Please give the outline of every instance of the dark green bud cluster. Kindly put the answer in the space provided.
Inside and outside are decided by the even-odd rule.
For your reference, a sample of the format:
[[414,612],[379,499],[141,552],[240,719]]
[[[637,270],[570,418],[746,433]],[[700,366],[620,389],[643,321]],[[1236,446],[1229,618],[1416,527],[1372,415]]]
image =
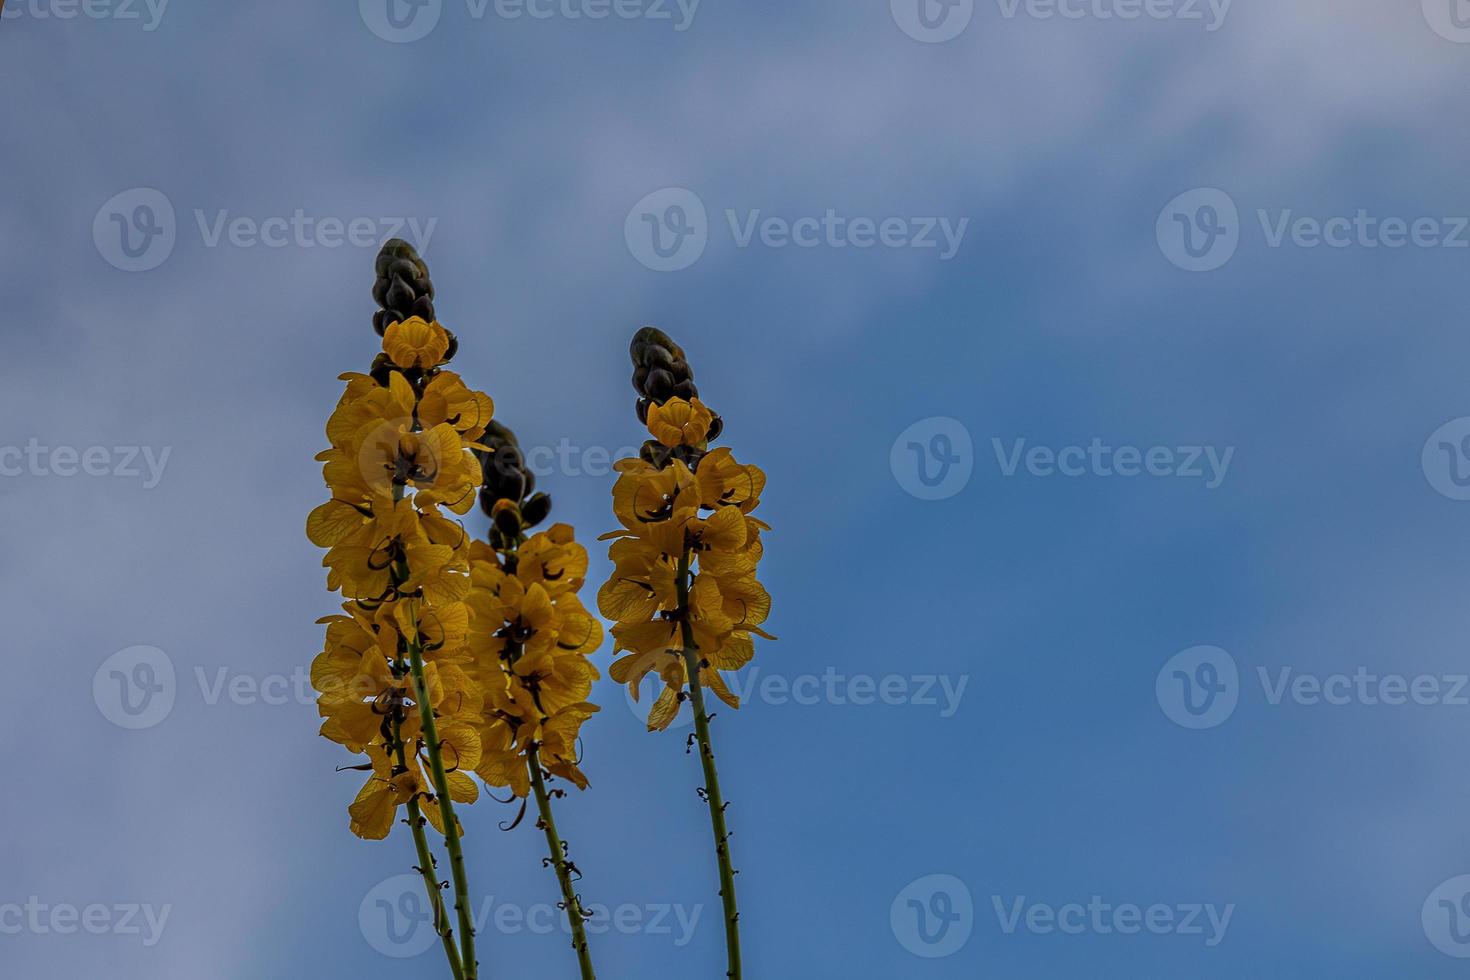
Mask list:
[[[417,317],[429,322],[436,320],[434,304],[434,288],[427,265],[410,243],[396,238],[388,241],[382,246],[375,262],[376,279],[371,293],[380,308],[373,316],[375,332],[381,337],[391,324]],[[386,355],[380,355],[373,365],[373,376],[377,378],[388,370]],[[451,360],[457,351],[457,338],[449,331],[449,347],[445,360]],[[385,378],[379,378],[379,383],[385,383]]]
[[[636,332],[630,345],[630,355],[634,365],[632,384],[640,396],[636,408],[639,421],[646,424],[650,404],[662,405],[672,398],[695,399],[699,394],[692,369],[682,348],[665,333],[654,327],[646,326]],[[648,439],[640,450],[640,457],[662,470],[675,457],[694,468],[707,450],[691,447],[670,448]],[[715,414],[705,441],[712,442],[723,432],[723,420]]]
[[[490,543],[498,550],[509,550],[515,546],[523,532],[538,525],[548,517],[551,509],[551,499],[546,493],[535,493],[535,476],[527,467],[516,437],[509,428],[492,420],[480,442],[489,450],[474,450],[482,468],[483,484],[479,496],[480,507],[492,520]],[[496,508],[501,501],[509,501],[512,506]]]
[[635,368],[632,383],[639,396],[638,413],[640,420],[646,423],[647,408],[649,403],[663,404],[671,398],[678,397],[688,400],[698,397],[698,390],[693,379],[693,373],[682,348],[663,332],[653,327],[643,327],[635,334],[630,347],[630,354]]

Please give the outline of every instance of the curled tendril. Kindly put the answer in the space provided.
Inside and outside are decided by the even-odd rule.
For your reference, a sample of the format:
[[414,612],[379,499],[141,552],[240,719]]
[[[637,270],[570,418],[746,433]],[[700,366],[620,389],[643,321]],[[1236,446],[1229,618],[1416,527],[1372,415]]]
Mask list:
[[[514,820],[507,826],[503,821],[499,823],[499,828],[504,832],[509,832],[515,829],[522,821],[527,811],[527,799],[521,798],[519,811]],[[503,802],[512,802],[509,800]],[[512,800],[516,797],[512,796]]]

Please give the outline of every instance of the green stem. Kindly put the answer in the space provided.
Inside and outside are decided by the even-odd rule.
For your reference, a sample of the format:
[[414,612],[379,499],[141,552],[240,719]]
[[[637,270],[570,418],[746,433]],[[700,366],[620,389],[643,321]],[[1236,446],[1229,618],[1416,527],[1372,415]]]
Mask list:
[[[433,914],[433,927],[441,938],[454,980],[464,980],[463,966],[443,902],[438,880],[434,871],[436,865],[423,828],[425,822],[418,801],[415,797],[408,802],[409,822],[419,860],[419,869],[424,880]],[[407,764],[404,746],[399,733],[401,722],[395,719],[393,726],[398,766],[407,770]]]
[[[464,858],[460,841],[461,827],[454,812],[441,752],[436,722],[425,679],[421,642],[415,639],[407,641],[410,671],[413,683],[414,698],[420,710],[421,723],[440,811],[455,892],[455,907],[459,925],[462,954],[451,954],[450,959],[457,980],[477,980],[474,928]],[[396,587],[408,579],[407,561],[401,558],[392,569]],[[423,835],[416,798],[408,804],[417,838]],[[412,630],[417,634],[418,620],[416,607],[410,605]],[[404,491],[401,486],[394,486],[394,502],[403,499]],[[421,861],[428,848],[426,843],[421,849]],[[400,739],[400,760],[404,750]],[[446,937],[446,946],[452,946],[452,941]]]
[[710,812],[719,869],[720,893],[723,905],[728,962],[727,977],[731,980],[741,980],[741,965],[738,913],[734,878],[725,813],[726,804],[723,799],[710,738],[709,719],[705,704],[703,688],[699,678],[701,663],[693,633],[689,610],[690,572],[690,556],[687,549],[681,557],[677,573],[678,617],[680,622],[684,656],[695,719],[696,733],[706,783],[705,794]]
[[[463,980],[476,980],[477,972],[473,924],[465,863],[460,840],[461,828],[453,809],[434,716],[425,679],[421,644],[415,640],[408,643],[408,648],[415,699],[419,706],[423,731],[442,821],[455,891],[455,907],[458,919],[464,966]],[[412,624],[417,629],[417,616]]]
[[596,980],[584,927],[585,915],[579,897],[574,890],[570,872],[570,863],[566,856],[563,843],[558,833],[541,769],[537,750],[532,746],[527,757],[532,785],[537,801],[540,817],[538,823],[545,833],[551,860],[560,883],[564,906],[573,938],[573,947],[577,953],[581,976],[585,980]]

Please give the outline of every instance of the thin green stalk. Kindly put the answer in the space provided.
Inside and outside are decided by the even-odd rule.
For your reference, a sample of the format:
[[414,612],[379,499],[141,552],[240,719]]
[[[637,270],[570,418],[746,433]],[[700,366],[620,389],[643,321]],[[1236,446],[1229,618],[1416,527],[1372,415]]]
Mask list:
[[[407,642],[414,698],[420,710],[421,724],[430,762],[430,768],[440,809],[441,821],[445,829],[445,843],[450,859],[462,954],[450,957],[456,980],[476,980],[478,974],[468,882],[460,839],[461,827],[454,812],[441,752],[436,723],[425,679],[421,644],[415,639]],[[399,559],[393,570],[395,586],[407,580],[409,571],[405,560]],[[419,808],[416,798],[409,805],[416,837],[422,836],[422,827],[417,819]],[[417,633],[418,619],[416,609],[410,605],[412,629]],[[394,485],[394,500],[401,500],[404,494],[403,487]],[[421,849],[421,861],[428,848],[426,843]],[[403,751],[400,739],[400,756]]]
[[[476,980],[477,972],[473,922],[466,869],[460,840],[461,828],[453,809],[433,709],[430,703],[425,679],[421,645],[415,640],[407,643],[414,688],[414,697],[419,706],[423,731],[442,821],[445,831],[445,845],[449,855],[455,892],[455,907],[459,924],[464,966],[463,980]],[[417,619],[415,615],[413,626],[417,630]]]
[[721,791],[710,737],[709,720],[699,675],[701,662],[695,642],[689,613],[690,557],[687,549],[680,558],[676,581],[679,619],[691,701],[694,710],[696,733],[706,784],[704,793],[710,812],[719,868],[720,890],[724,915],[728,963],[727,978],[738,980],[742,977],[737,903],[734,877],[725,812],[726,806]]
[[536,797],[540,816],[539,825],[545,833],[551,860],[561,886],[564,906],[572,934],[573,946],[577,953],[581,977],[585,980],[595,980],[595,974],[586,937],[584,922],[586,917],[578,895],[573,887],[570,864],[556,826],[539,761],[538,751],[533,746],[527,755],[532,786]]
[[[419,860],[419,869],[423,877],[433,915],[433,927],[440,937],[451,969],[454,980],[464,980],[462,961],[448,919],[437,878],[434,872],[435,862],[423,828],[425,821],[416,798],[410,800],[407,806],[410,826]],[[403,744],[400,739],[397,750],[399,766],[407,767]],[[398,738],[399,722],[394,722],[395,738]]]

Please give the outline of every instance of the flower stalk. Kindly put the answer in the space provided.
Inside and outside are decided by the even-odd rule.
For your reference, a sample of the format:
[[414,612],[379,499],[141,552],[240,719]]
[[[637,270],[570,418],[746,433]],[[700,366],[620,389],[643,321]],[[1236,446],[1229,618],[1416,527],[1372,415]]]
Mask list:
[[[345,389],[325,427],[330,448],[317,455],[331,497],[307,517],[307,538],[324,549],[328,589],[343,595],[343,614],[328,616],[324,648],[311,664],[324,736],[368,760],[347,768],[370,773],[348,810],[352,832],[366,840],[388,839],[405,806],[423,883],[453,980],[478,980],[471,902],[455,803],[472,804],[480,794],[467,774],[479,764],[481,742],[475,727],[483,706],[483,692],[464,667],[472,660],[466,642],[470,614],[463,600],[470,587],[469,538],[455,518],[473,507],[481,471],[472,451],[490,423],[494,403],[446,368],[458,342],[434,317],[429,270],[409,245],[395,239],[378,256],[374,295],[381,307],[373,321],[383,346],[367,373],[344,373]],[[441,882],[425,825],[432,825],[445,839],[452,882]],[[458,936],[443,892],[453,885]]]
[[689,697],[693,708],[696,733],[705,780],[704,797],[709,808],[718,864],[726,940],[728,966],[727,975],[731,980],[738,980],[742,977],[738,910],[734,877],[738,872],[733,866],[725,812],[728,805],[723,798],[710,736],[709,716],[706,709],[702,685],[699,679],[702,667],[689,618],[689,554],[687,549],[681,558],[677,573],[678,611],[685,664],[689,681]]
[[581,980],[595,980],[595,973],[586,936],[584,922],[588,916],[574,887],[571,875],[575,869],[567,854],[567,848],[558,833],[537,750],[533,746],[527,756],[532,789],[536,798],[539,814],[538,825],[544,832],[548,846],[549,860],[558,878],[563,896],[562,906],[565,910],[572,935],[572,945],[578,957]]
[[[438,880],[434,871],[435,859],[429,846],[423,827],[426,822],[417,800],[411,800],[408,805],[408,819],[419,860],[419,870],[424,880],[433,915],[433,928],[440,937],[454,980],[465,980],[461,957],[453,933],[443,901]],[[399,756],[400,765],[404,765],[401,750]]]
[[425,678],[421,641],[409,640],[408,649],[415,700],[419,707],[432,778],[445,831],[445,844],[450,860],[451,872],[455,893],[455,907],[460,933],[462,972],[455,974],[466,980],[477,980],[477,968],[474,929],[466,868],[461,844],[462,828],[454,811],[435,720]]
[[689,751],[697,741],[705,784],[697,791],[709,808],[718,867],[730,980],[740,980],[742,972],[738,907],[726,809],[712,746],[706,690],[733,710],[740,705],[721,673],[742,669],[754,658],[754,637],[776,639],[763,629],[772,600],[756,576],[768,525],[754,515],[767,479],[758,467],[738,462],[729,447],[710,448],[725,428],[722,419],[700,400],[686,353],[663,332],[647,326],[636,333],[630,347],[638,417],[651,434],[636,459],[621,459],[615,467],[620,475],[613,489],[613,511],[622,526],[604,535],[615,570],[599,591],[599,608],[614,624],[615,652],[627,654],[613,661],[609,674],[638,700],[642,681],[653,674],[664,688],[649,710],[648,731],[667,731],[687,701],[695,714]]
[[551,500],[545,493],[534,493],[534,475],[526,468],[514,433],[498,422],[486,433],[481,454],[484,481],[479,500],[491,521],[487,540],[471,547],[470,642],[487,696],[481,736],[484,747],[479,773],[489,785],[509,787],[514,797],[535,797],[539,827],[546,837],[549,855],[542,863],[556,873],[582,980],[595,978],[584,922],[588,916],[572,883],[580,876],[556,827],[550,798],[566,793],[546,788],[548,779],[560,777],[582,790],[589,784],[580,767],[579,729],[598,708],[587,700],[599,673],[587,657],[602,645],[603,627],[581,604],[577,594],[583,583],[589,558],[568,524],[556,524],[544,531],[527,534],[550,514]]

